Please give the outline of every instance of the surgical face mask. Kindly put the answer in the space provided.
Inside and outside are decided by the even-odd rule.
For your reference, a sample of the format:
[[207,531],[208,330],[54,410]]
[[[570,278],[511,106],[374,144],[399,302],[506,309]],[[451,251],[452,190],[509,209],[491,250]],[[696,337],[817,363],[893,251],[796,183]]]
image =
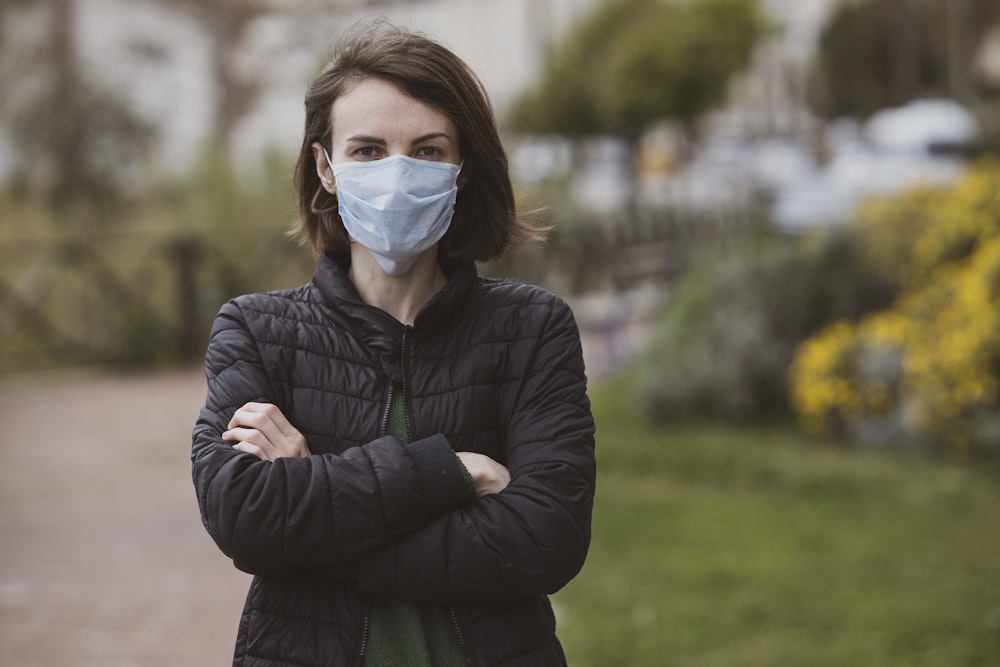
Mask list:
[[382,269],[392,276],[403,275],[411,269],[421,254],[438,242],[448,230],[456,203],[459,165],[415,159],[400,155],[364,162],[347,162],[334,165],[326,153],[326,159],[335,176],[339,213],[347,231],[354,240],[371,252]]

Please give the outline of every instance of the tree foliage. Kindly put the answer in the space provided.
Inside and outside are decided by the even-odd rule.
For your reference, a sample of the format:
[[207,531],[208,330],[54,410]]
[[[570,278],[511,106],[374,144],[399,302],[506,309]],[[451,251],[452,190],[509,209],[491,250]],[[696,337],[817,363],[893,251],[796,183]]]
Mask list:
[[[0,23],[14,25],[19,11],[31,5],[43,8],[44,29],[21,40],[21,52],[9,47],[2,56],[19,61],[0,69],[0,86],[10,93],[7,106],[0,110],[0,123],[10,136],[13,152],[12,184],[17,191],[41,198],[57,207],[80,209],[80,204],[92,204],[105,211],[122,202],[141,180],[139,170],[147,165],[147,150],[155,144],[155,126],[130,105],[128,99],[105,82],[99,69],[87,66],[77,42],[81,24],[77,17],[79,3],[72,0],[0,0]],[[251,108],[260,90],[256,72],[248,71],[239,57],[247,29],[254,20],[276,8],[273,0],[153,0],[168,11],[189,15],[210,38],[216,99],[208,149],[226,151],[230,146],[233,128]]]
[[903,104],[918,97],[975,94],[979,87],[972,73],[974,54],[990,28],[1000,22],[1000,2],[989,0],[862,0],[842,4],[822,31],[810,98],[812,105],[821,116],[829,118],[845,115],[864,117],[879,109]]
[[[15,63],[3,71],[1,84],[10,94],[0,119],[9,134],[13,154],[12,183],[17,192],[42,199],[61,211],[91,206],[104,211],[122,202],[135,179],[134,167],[141,164],[153,137],[154,129],[129,108],[122,99],[85,72],[77,52],[76,35],[76,4],[70,0],[46,0],[47,20],[42,31],[20,43],[27,54],[9,50],[3,55],[15,58]],[[7,0],[0,4],[0,23],[6,23],[12,13],[28,3]]]
[[212,72],[217,96],[210,138],[216,148],[227,150],[231,148],[232,132],[239,121],[252,107],[260,92],[260,82],[253,72],[247,72],[241,65],[239,56],[246,30],[255,20],[273,10],[273,3],[268,0],[153,0],[167,9],[189,15],[210,35],[212,47]]
[[13,180],[24,192],[41,197],[59,211],[85,203],[104,208],[120,203],[131,184],[129,170],[141,164],[155,130],[112,94],[104,91],[75,74],[69,78],[56,79],[14,112],[11,124],[13,131],[12,143],[19,157]]
[[526,132],[577,135],[612,132],[635,136],[651,123],[668,117],[688,122],[724,99],[729,80],[747,65],[755,43],[766,27],[755,0],[693,0],[682,3],[669,3],[662,0],[606,0],[580,22],[568,37],[551,53],[537,86],[516,103],[509,121],[514,129]]

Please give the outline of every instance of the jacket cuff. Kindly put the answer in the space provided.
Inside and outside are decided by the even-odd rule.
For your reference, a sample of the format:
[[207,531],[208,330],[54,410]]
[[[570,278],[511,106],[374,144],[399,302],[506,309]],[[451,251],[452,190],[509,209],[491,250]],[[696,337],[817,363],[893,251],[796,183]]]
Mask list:
[[454,451],[444,435],[438,434],[412,442],[406,447],[418,470],[428,502],[434,512],[442,511],[475,498],[475,489],[471,476]]

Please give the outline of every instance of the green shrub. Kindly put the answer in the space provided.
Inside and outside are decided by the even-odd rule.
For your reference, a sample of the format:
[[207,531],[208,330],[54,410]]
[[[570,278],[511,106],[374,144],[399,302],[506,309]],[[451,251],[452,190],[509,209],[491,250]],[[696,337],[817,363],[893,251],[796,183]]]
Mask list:
[[0,288],[11,311],[0,334],[0,368],[5,374],[71,366],[171,365],[200,358],[212,318],[225,300],[241,293],[295,286],[310,278],[312,263],[307,251],[286,238],[285,232],[295,215],[290,161],[273,159],[262,174],[237,175],[225,161],[208,159],[191,174],[178,181],[160,183],[109,218],[95,219],[74,208],[72,219],[39,200],[0,197],[0,207],[9,215],[0,217]]
[[669,298],[643,362],[639,393],[645,414],[657,421],[689,417],[740,419],[788,414],[787,372],[796,345],[832,319],[843,318],[851,320],[888,304],[896,293],[894,283],[861,259],[852,235],[840,232],[818,237],[802,238],[775,237],[755,239],[719,258],[708,255],[692,263],[694,268],[684,275]]

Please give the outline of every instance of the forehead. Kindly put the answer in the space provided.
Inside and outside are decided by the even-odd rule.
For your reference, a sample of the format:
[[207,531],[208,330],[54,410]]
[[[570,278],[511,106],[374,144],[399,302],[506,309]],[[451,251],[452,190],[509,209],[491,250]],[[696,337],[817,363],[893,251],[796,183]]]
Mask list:
[[351,136],[360,135],[383,138],[387,140],[412,138],[434,132],[441,132],[455,138],[457,133],[454,124],[447,116],[426,104],[406,94],[395,85],[382,79],[370,78],[361,81],[334,101],[331,111],[331,120],[334,141],[346,139]]

